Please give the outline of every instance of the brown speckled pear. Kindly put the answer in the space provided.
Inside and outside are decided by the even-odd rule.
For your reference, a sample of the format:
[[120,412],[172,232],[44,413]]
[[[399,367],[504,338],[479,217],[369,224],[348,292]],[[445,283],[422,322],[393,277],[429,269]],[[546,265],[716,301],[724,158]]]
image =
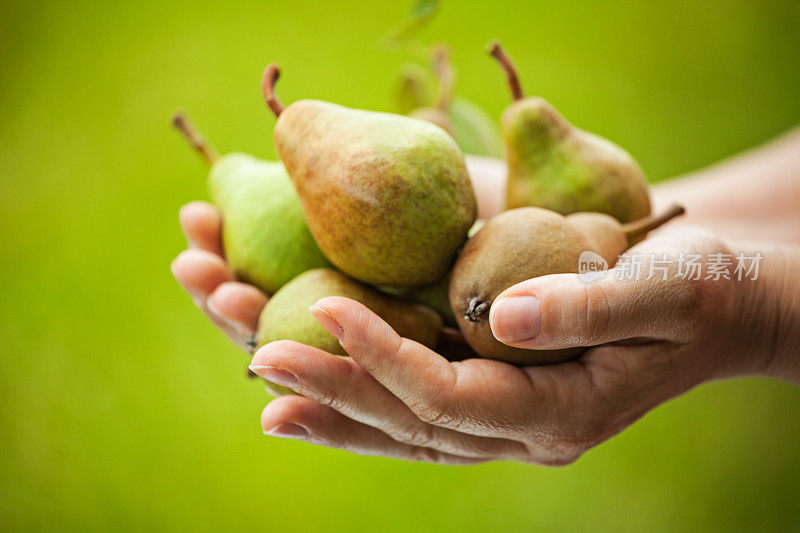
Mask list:
[[674,206],[658,217],[648,217],[624,226],[608,215],[597,213],[582,213],[565,217],[552,211],[535,207],[518,208],[504,212],[491,219],[467,242],[453,269],[449,289],[450,303],[459,327],[468,343],[480,356],[522,365],[553,363],[570,359],[584,349],[580,347],[558,350],[528,350],[508,346],[495,339],[489,323],[489,313],[493,300],[507,288],[528,279],[549,274],[577,272],[581,252],[592,251],[601,255],[611,264],[634,241],[651,230],[683,212],[683,208]]
[[277,340],[292,340],[319,348],[333,354],[347,355],[338,340],[325,329],[313,316],[308,308],[322,298],[330,296],[342,296],[359,301],[386,321],[399,334],[430,347],[435,347],[442,327],[442,319],[436,312],[425,306],[399,300],[362,284],[332,269],[315,269],[303,273],[282,287],[269,301],[261,313],[259,321],[258,344],[262,345]]
[[686,211],[681,205],[672,205],[658,215],[651,215],[630,223],[622,224],[611,216],[603,213],[587,212],[576,213],[566,216],[567,221],[574,227],[583,234],[590,246],[591,250],[603,257],[609,266],[613,266],[617,261],[620,254],[643,239],[648,232],[662,225],[673,218],[681,215]]
[[273,86],[278,74],[277,67],[271,64],[265,72],[263,87],[266,101],[279,118],[274,131],[275,146],[296,188],[310,229],[321,250],[332,263],[349,276],[374,285],[419,286],[437,282],[447,273],[476,216],[476,201],[460,150],[450,136],[440,128],[424,121],[391,114],[356,110],[321,101],[301,100],[285,108],[274,98]]
[[612,142],[571,125],[554,107],[542,98],[524,97],[515,68],[499,44],[490,42],[489,53],[498,60],[506,73],[513,100],[502,116],[501,125],[508,167],[507,206],[511,208],[526,206],[544,207],[565,214],[584,211],[606,213],[625,223],[647,216],[651,210],[647,180],[642,170],[630,154]]

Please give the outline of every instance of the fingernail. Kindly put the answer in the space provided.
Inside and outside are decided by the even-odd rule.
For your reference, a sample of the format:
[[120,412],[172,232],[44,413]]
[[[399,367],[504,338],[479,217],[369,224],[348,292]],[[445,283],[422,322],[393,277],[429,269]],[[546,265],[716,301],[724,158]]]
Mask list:
[[284,423],[263,432],[265,435],[282,438],[293,439],[304,439],[308,437],[308,431],[302,426],[292,423]]
[[503,342],[518,342],[535,338],[541,331],[541,323],[542,319],[540,307],[536,298],[528,296],[504,297],[494,302],[491,307],[490,321],[493,333],[497,339]]
[[264,365],[249,365],[249,369],[266,380],[275,384],[293,389],[298,386],[298,381],[295,375],[285,370],[270,366]]
[[338,339],[341,339],[343,334],[343,330],[337,321],[324,309],[315,305],[313,305],[308,308],[314,316],[328,332]]

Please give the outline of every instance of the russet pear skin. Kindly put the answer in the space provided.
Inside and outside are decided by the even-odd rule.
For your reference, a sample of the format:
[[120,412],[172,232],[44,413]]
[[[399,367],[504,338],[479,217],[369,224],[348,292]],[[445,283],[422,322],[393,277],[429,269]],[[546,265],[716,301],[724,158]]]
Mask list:
[[210,196],[222,213],[222,240],[226,259],[238,279],[252,284],[272,295],[301,272],[330,265],[314,240],[305,221],[299,199],[281,162],[265,161],[243,153],[232,153],[220,157],[212,166],[209,177]]
[[651,210],[647,181],[640,167],[629,153],[610,141],[572,126],[545,99],[530,97],[512,103],[503,114],[501,128],[504,139],[508,169],[507,204],[509,209],[524,206],[543,207],[564,214],[587,211],[606,213],[625,223],[647,216]]
[[447,273],[476,216],[476,201],[461,153],[453,139],[440,128],[427,122],[397,115],[357,110],[321,101],[301,100],[281,110],[274,132],[275,147],[297,190],[309,228],[322,251],[333,264],[349,276],[373,285],[420,286],[437,282]]
[[600,255],[605,260],[609,267],[614,267],[619,257],[630,245],[623,226],[613,217],[604,213],[588,212],[572,213],[565,218],[575,228],[584,235],[592,251]]
[[[581,233],[571,226],[561,214],[535,207],[525,207],[504,212],[487,221],[479,231],[466,243],[453,269],[449,289],[450,303],[459,327],[468,343],[480,356],[521,365],[542,364],[562,361],[574,357],[582,348],[559,350],[529,350],[512,347],[502,343],[494,337],[489,322],[489,308],[496,297],[508,287],[531,278],[547,274],[577,272],[580,253],[590,248],[589,244]],[[471,313],[470,306],[486,304],[481,313]]]
[[610,267],[616,263],[619,255],[643,238],[646,234],[685,212],[681,205],[672,205],[659,214],[645,217],[623,225],[610,215],[595,212],[577,213],[566,216],[542,208],[528,207],[509,210],[487,221],[468,241],[453,268],[449,290],[450,303],[459,327],[470,346],[481,356],[522,365],[553,363],[570,359],[582,351],[582,346],[560,350],[530,350],[515,348],[499,342],[492,333],[489,321],[490,308],[497,296],[509,287],[526,280],[543,275],[578,272],[581,253],[590,251],[602,256]]
[[402,301],[360,283],[335,270],[327,268],[311,270],[300,275],[287,284],[271,298],[260,314],[257,344],[261,345],[278,340],[292,340],[321,349],[332,354],[347,355],[338,340],[325,329],[314,317],[308,309],[320,299],[329,296],[340,296],[359,301],[382,318],[401,336],[414,340],[432,348],[437,344],[442,326],[442,319],[435,311],[423,305]]

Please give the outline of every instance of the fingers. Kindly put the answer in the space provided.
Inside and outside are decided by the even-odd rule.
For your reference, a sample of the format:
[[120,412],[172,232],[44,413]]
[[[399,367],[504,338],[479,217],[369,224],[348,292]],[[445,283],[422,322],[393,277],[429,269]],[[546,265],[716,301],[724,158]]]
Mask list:
[[547,399],[535,391],[528,376],[516,367],[492,360],[474,359],[452,363],[420,344],[400,337],[388,324],[360,303],[342,297],[329,297],[319,300],[312,308],[312,313],[340,342],[349,355],[381,384],[401,400],[423,422],[476,435],[512,438],[526,431],[535,414],[548,408]]
[[219,256],[223,257],[223,250],[221,242],[221,231],[222,221],[221,216],[217,208],[207,203],[196,201],[185,205],[180,209],[179,216],[180,224],[189,243],[190,247],[208,251]]
[[255,288],[235,281],[233,274],[220,256],[208,251],[196,249],[182,251],[170,266],[175,278],[190,294],[198,307],[228,336],[245,350],[252,351],[248,338],[255,332],[258,314],[266,301],[266,297]]
[[171,270],[176,279],[192,296],[196,300],[204,301],[220,284],[235,280],[234,275],[220,256],[208,251],[196,249],[182,251],[171,264]]
[[225,319],[245,337],[255,334],[258,328],[258,322],[259,316],[268,299],[266,295],[254,286],[244,283],[233,281],[223,283],[216,288],[207,299],[208,308],[216,315]]
[[277,341],[260,348],[253,357],[251,369],[265,379],[290,388],[302,395],[332,408],[350,418],[381,430],[397,441],[406,444],[436,449],[444,452],[463,456],[515,460],[527,460],[527,449],[521,443],[510,440],[475,436],[428,424],[422,421],[399,399],[379,383],[351,358],[335,356],[318,349],[291,341]]
[[493,302],[490,313],[490,321],[493,333],[498,340],[512,346],[531,349],[555,349],[579,346],[592,346],[637,337],[648,337],[680,341],[688,338],[697,294],[693,285],[678,278],[634,281],[616,279],[610,274],[600,281],[585,284],[576,274],[554,274],[531,279],[513,286],[502,293]]
[[408,445],[398,442],[379,430],[348,418],[329,407],[300,396],[284,396],[274,400],[266,406],[261,415],[261,424],[265,434],[272,436],[306,441],[315,444],[340,449],[361,455],[390,457],[399,459],[457,465],[481,463],[481,459],[461,457],[422,447]]

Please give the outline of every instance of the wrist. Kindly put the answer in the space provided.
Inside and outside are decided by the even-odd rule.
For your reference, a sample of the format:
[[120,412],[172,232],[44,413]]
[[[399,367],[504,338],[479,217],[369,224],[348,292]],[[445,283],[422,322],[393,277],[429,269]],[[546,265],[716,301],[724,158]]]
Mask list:
[[800,249],[790,246],[783,246],[769,243],[743,245],[737,249],[749,256],[762,255],[757,278],[753,279],[735,280],[738,303],[731,311],[737,315],[734,325],[738,333],[730,337],[736,342],[732,352],[737,354],[737,363],[730,370],[730,375],[764,375],[787,381],[800,383],[800,358],[798,354],[800,347],[800,294],[797,289],[800,285]]

